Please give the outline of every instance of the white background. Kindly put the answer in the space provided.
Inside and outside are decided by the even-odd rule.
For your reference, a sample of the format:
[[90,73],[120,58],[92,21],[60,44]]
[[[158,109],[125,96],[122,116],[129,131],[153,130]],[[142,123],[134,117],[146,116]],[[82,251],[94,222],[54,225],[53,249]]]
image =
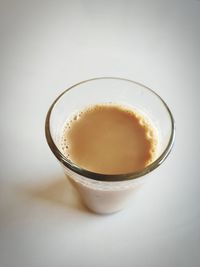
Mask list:
[[[0,117],[1,123],[0,154],[0,267],[73,267],[88,266],[165,267],[200,267],[200,163],[199,159],[200,145],[200,106],[200,1],[189,0],[181,1],[125,1],[24,1],[0,0],[0,7]],[[121,212],[108,216],[101,216],[90,213],[83,207],[76,193],[65,178],[59,165],[47,146],[44,135],[44,121],[47,110],[54,98],[69,86],[79,81],[100,76],[118,76],[134,80],[152,88],[168,103],[176,120],[177,130],[176,142],[173,151],[164,164],[155,171],[153,176],[136,194],[129,206]]]

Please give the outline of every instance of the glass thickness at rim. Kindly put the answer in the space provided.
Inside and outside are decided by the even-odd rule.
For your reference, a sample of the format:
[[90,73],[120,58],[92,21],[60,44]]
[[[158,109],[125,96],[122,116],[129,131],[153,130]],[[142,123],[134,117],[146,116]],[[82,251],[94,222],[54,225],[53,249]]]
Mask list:
[[[56,157],[64,166],[78,174],[87,178],[94,180],[108,182],[131,180],[141,177],[149,173],[158,167],[167,157],[172,149],[175,137],[175,123],[171,112],[169,108],[162,98],[156,93],[151,89],[147,87],[140,83],[127,79],[119,77],[99,77],[82,81],[70,87],[61,93],[55,100],[50,107],[47,114],[45,124],[45,133],[47,142],[51,150]],[[52,138],[50,130],[50,123],[51,115],[55,105],[59,101],[61,97],[69,91],[78,86],[85,83],[97,80],[103,80],[101,79],[107,80],[105,79],[114,80],[119,80],[132,83],[140,86],[148,90],[158,98],[162,103],[165,107],[167,111],[171,121],[171,133],[169,141],[165,149],[161,155],[154,161],[142,170],[137,172],[127,173],[112,175],[102,174],[89,171],[80,167],[66,158],[57,147]]]

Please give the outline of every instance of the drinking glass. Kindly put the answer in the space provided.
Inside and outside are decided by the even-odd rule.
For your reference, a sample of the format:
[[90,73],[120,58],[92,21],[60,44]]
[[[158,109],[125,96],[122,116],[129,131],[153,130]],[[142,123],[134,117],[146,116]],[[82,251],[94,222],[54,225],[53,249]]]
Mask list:
[[[175,123],[171,112],[169,108],[159,95],[149,88],[139,83],[127,79],[112,77],[103,77],[99,78],[95,78],[83,81],[74,85],[67,89],[57,97],[49,109],[46,119],[45,128],[46,138],[50,148],[62,166],[66,175],[78,191],[84,203],[91,211],[102,214],[107,213],[112,213],[120,210],[124,207],[138,185],[142,184],[146,180],[150,178],[150,173],[163,163],[171,151],[174,142],[175,134]],[[157,153],[152,163],[140,171],[130,173],[126,173],[114,175],[110,175],[92,172],[82,168],[73,162],[64,155],[61,148],[60,141],[64,126],[67,120],[75,115],[86,107],[97,104],[105,104],[112,103],[121,105],[137,110],[151,121],[157,132],[158,144]]]

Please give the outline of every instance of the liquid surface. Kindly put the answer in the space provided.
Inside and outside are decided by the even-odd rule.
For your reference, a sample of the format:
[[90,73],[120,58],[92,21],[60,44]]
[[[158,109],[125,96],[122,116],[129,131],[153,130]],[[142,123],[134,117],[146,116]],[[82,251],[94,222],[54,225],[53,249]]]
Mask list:
[[156,145],[157,144],[155,132],[153,128],[147,120],[147,119],[134,110],[125,108],[119,105],[105,104],[100,105],[94,105],[80,112],[69,121],[66,123],[61,140],[61,149],[64,155],[78,166],[93,172],[105,174],[118,174],[134,172],[141,170],[151,163],[155,157]]

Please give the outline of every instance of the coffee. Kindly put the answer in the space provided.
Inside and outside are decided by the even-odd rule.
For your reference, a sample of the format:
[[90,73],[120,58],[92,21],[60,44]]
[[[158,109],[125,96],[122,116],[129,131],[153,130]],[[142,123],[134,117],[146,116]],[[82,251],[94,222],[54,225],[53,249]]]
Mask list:
[[145,117],[136,110],[114,104],[98,104],[86,108],[79,112],[68,121],[66,123],[61,138],[61,149],[63,153],[67,158],[80,167],[96,173],[107,174],[121,174],[139,171],[143,169],[153,161],[155,157],[157,142],[156,131],[146,117]]

